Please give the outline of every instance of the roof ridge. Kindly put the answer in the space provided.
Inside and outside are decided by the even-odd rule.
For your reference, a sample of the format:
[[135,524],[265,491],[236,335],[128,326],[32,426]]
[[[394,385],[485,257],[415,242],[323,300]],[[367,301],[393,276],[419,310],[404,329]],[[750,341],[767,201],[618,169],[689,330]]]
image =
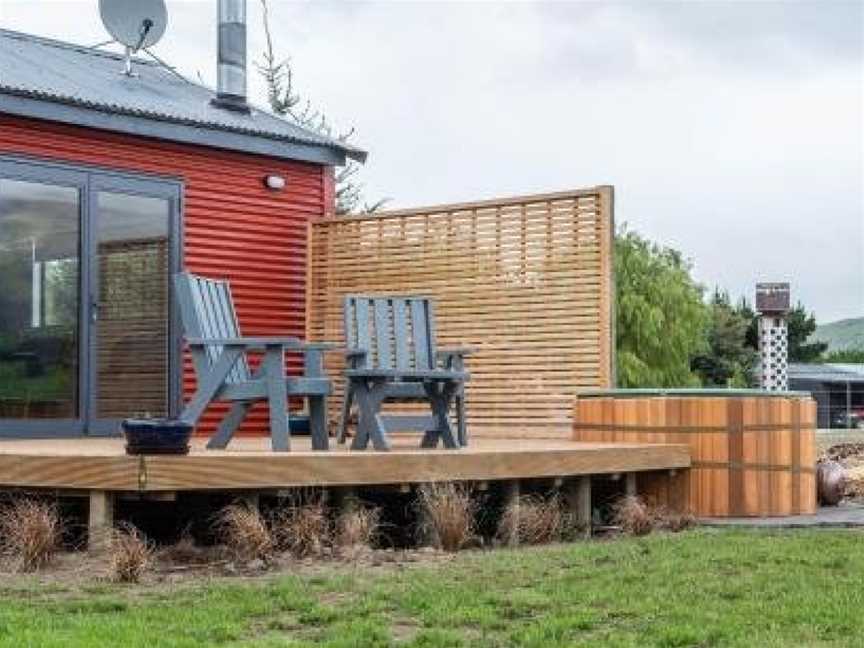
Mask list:
[[[24,40],[38,43],[55,48],[76,51],[83,54],[108,58],[119,61],[123,61],[126,57],[122,54],[100,49],[90,46],[78,44],[38,35],[9,29],[0,27],[0,37],[6,37],[19,40]],[[155,61],[151,61],[137,56],[133,56],[132,61],[137,64],[152,66],[158,65]]]

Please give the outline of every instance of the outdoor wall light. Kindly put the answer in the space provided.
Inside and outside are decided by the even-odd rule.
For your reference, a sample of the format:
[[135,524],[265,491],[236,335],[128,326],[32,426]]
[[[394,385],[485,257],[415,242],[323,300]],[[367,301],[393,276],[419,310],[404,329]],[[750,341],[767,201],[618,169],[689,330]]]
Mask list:
[[280,191],[284,189],[286,185],[286,179],[280,175],[271,174],[264,177],[264,182],[265,186],[269,189],[273,191]]

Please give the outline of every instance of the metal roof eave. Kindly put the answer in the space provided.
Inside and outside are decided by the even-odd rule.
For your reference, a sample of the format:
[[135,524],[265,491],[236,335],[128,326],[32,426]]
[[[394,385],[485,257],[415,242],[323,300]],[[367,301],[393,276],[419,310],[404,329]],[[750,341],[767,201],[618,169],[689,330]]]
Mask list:
[[0,112],[24,117],[28,117],[140,136],[262,155],[287,160],[295,160],[327,165],[343,166],[346,161],[346,155],[361,162],[365,161],[365,152],[351,149],[343,151],[331,147],[297,143],[217,129],[152,119],[82,107],[71,104],[0,93]]

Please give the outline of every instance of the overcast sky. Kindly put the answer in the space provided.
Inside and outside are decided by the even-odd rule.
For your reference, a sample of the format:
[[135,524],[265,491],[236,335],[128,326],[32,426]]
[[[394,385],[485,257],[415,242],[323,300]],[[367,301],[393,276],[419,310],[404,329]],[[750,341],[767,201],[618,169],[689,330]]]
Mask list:
[[[274,35],[279,52],[292,58],[299,88],[339,125],[357,128],[356,143],[371,152],[363,175],[369,200],[388,195],[398,207],[611,184],[616,188],[616,218],[649,237],[675,247],[693,260],[696,277],[708,287],[723,286],[735,296],[751,296],[757,280],[785,280],[821,322],[864,315],[864,2],[587,3],[297,2],[271,0]],[[168,0],[169,28],[153,51],[188,75],[200,75],[211,86],[215,77],[215,0],[188,1]],[[0,26],[89,45],[106,39],[95,0],[0,0]],[[249,0],[250,59],[259,58],[263,38],[258,0]],[[251,95],[262,97],[262,82],[251,73]]]

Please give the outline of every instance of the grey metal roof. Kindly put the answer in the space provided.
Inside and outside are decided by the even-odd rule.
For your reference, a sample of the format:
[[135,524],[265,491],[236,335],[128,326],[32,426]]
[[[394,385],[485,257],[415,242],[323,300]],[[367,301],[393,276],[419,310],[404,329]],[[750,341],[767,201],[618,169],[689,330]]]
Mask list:
[[183,78],[156,62],[134,58],[134,77],[123,74],[123,56],[117,54],[12,31],[0,29],[0,111],[161,138],[266,154],[287,158],[339,164],[347,157],[363,161],[367,155],[364,151],[306,129],[253,105],[250,115],[215,107],[210,101],[216,93],[202,85]]
[[789,380],[806,380],[818,382],[864,382],[864,364],[833,363],[829,364],[805,363],[790,363],[788,370]]

